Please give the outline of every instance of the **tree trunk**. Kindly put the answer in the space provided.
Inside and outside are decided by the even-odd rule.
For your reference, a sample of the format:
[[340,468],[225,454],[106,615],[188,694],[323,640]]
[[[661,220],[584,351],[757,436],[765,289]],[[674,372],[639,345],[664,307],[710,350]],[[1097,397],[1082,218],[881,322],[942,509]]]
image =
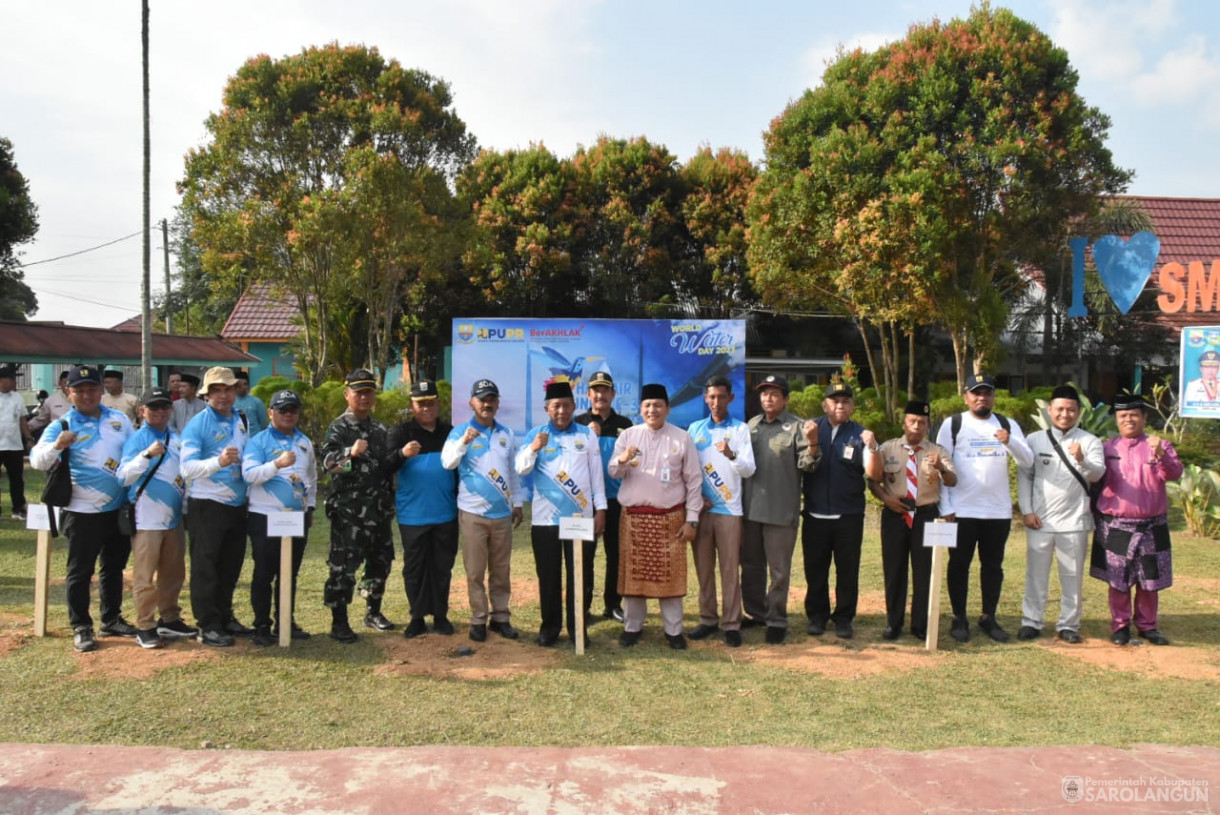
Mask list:
[[915,363],[916,347],[915,328],[907,333],[908,343],[908,364],[907,369],[908,375],[907,380],[908,384],[907,389],[909,399],[915,398]]
[[959,395],[964,393],[965,383],[968,376],[967,367],[969,353],[964,328],[952,328],[949,332],[953,346],[957,383],[957,391]]
[[[880,381],[878,375],[873,353],[869,341],[866,325],[862,319],[856,318],[854,321],[862,338],[866,356],[866,360],[873,379],[874,383]],[[884,342],[884,333],[882,337]]]

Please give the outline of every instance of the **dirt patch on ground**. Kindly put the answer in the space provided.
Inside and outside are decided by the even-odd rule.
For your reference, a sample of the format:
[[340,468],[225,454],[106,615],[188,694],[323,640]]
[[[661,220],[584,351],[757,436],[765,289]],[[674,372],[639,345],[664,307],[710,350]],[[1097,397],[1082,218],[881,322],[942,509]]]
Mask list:
[[[123,679],[146,680],[167,669],[196,662],[209,661],[221,658],[216,649],[207,648],[190,640],[171,642],[161,649],[145,649],[138,646],[133,639],[121,638],[98,638],[98,651],[82,654],[72,653],[78,664],[78,670],[70,678],[79,680],[94,679]],[[252,646],[245,644],[229,650],[239,652],[247,650]],[[64,647],[71,647],[68,641]]]
[[1186,577],[1174,576],[1175,586],[1185,589],[1198,590],[1206,595],[1195,602],[1199,605],[1214,607],[1220,607],[1220,579]]
[[767,665],[802,673],[816,673],[826,678],[848,680],[888,673],[906,673],[938,666],[948,656],[942,652],[927,652],[912,639],[910,646],[872,643],[857,645],[840,644],[835,641],[804,642],[777,646],[767,646],[745,649],[731,655],[734,660]]
[[[560,657],[558,650],[566,646],[566,640],[554,648],[544,648],[533,645],[524,631],[519,641],[509,641],[490,631],[487,642],[479,643],[471,642],[460,627],[454,636],[445,636],[429,633],[410,640],[400,637],[382,637],[375,640],[385,655],[385,663],[374,671],[379,674],[410,675],[471,680],[495,680],[539,673],[556,664]],[[457,649],[467,647],[472,651],[469,656],[457,656]],[[600,642],[601,647],[611,647]]]
[[1220,663],[1214,654],[1197,649],[1177,646],[1157,647],[1141,641],[1140,645],[1117,646],[1107,640],[1090,638],[1077,645],[1067,645],[1056,640],[1039,643],[1038,647],[1047,648],[1066,659],[1073,659],[1108,670],[1116,670],[1152,678],[1172,677],[1193,680],[1220,681]]

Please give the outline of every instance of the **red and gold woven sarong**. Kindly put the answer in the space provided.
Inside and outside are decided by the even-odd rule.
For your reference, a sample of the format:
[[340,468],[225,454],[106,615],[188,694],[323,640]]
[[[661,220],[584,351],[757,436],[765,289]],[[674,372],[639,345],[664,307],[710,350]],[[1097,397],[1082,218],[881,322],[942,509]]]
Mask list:
[[677,536],[685,520],[686,512],[684,504],[668,509],[643,506],[622,508],[619,542],[620,550],[618,588],[620,595],[653,598],[684,597],[687,592],[687,544],[677,541]]

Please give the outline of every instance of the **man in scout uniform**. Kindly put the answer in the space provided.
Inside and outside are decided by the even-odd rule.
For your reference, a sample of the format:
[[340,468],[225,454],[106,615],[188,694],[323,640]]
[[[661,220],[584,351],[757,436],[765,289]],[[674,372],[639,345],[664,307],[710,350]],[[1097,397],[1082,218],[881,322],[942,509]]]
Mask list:
[[523,520],[523,498],[514,464],[516,443],[513,431],[495,420],[500,404],[500,391],[490,379],[479,379],[472,386],[469,404],[474,414],[470,421],[452,429],[442,449],[441,459],[444,469],[459,471],[458,519],[471,615],[469,634],[471,641],[485,642],[488,628],[506,639],[518,639],[519,633],[510,622],[512,532]]
[[448,617],[452,571],[458,550],[457,495],[456,472],[444,468],[441,462],[441,451],[452,429],[451,424],[439,418],[439,401],[435,380],[418,380],[411,387],[412,417],[391,430],[389,443],[392,452],[400,461],[397,476],[396,512],[403,548],[403,579],[410,610],[410,622],[404,629],[404,638],[413,638],[427,632],[425,616],[433,617],[433,630],[440,635],[453,635],[454,628]]
[[[710,413],[709,417],[694,422],[688,429],[698,451],[703,478],[702,491],[704,504],[697,536],[693,544],[695,565],[699,584],[699,623],[689,634],[691,639],[700,640],[712,635],[723,626],[725,642],[731,647],[739,647],[742,641],[740,632],[741,618],[740,557],[743,521],[743,481],[753,475],[756,467],[749,429],[744,422],[729,416],[728,409],[734,398],[731,383],[725,376],[714,376],[705,383],[704,399]],[[719,559],[723,601],[723,619],[717,613],[716,582],[716,563]]]
[[[1131,642],[1130,623],[1135,624],[1139,637],[1157,645],[1169,645],[1171,641],[1158,630],[1159,591],[1172,586],[1172,551],[1167,517],[1168,503],[1165,483],[1180,479],[1184,468],[1171,442],[1145,433],[1149,407],[1140,394],[1117,396],[1114,407],[1119,434],[1103,444],[1106,471],[1096,506],[1097,524],[1092,546],[1090,575],[1108,583],[1113,644],[1125,645]],[[1131,607],[1134,588],[1134,614]]]
[[391,525],[393,514],[391,476],[399,461],[392,456],[386,428],[371,415],[376,402],[377,382],[372,371],[361,368],[348,373],[344,395],[348,409],[331,423],[326,432],[321,451],[323,466],[330,474],[331,484],[325,503],[327,516],[331,522],[331,536],[328,560],[329,576],[324,586],[323,601],[332,611],[331,637],[342,643],[354,643],[358,638],[349,625],[348,610],[357,587],[355,575],[362,562],[365,568],[358,589],[367,604],[364,625],[382,631],[394,630],[395,626],[381,612],[386,580],[394,555]]
[[869,479],[869,489],[884,505],[880,524],[882,560],[886,603],[886,624],[882,638],[893,641],[900,636],[903,626],[907,596],[908,562],[913,588],[911,607],[911,633],[920,640],[926,637],[929,589],[933,550],[923,545],[925,524],[938,518],[941,485],[951,486],[958,482],[951,458],[943,448],[926,438],[929,427],[929,406],[927,402],[912,400],[905,405],[903,422],[904,436],[886,441],[880,447],[877,456],[882,463],[883,477],[879,480]]
[[625,622],[619,645],[629,648],[639,642],[647,611],[647,598],[659,598],[664,630],[671,649],[680,650],[687,648],[682,629],[682,605],[686,590],[686,545],[695,539],[702,505],[702,476],[697,449],[689,434],[666,421],[669,411],[668,394],[664,384],[646,384],[641,390],[641,412],[645,422],[620,434],[609,467],[611,476],[622,479],[619,497],[624,512],[620,553],[619,585],[624,597]]
[[745,481],[743,542],[741,553],[741,579],[744,616],[742,626],[766,625],[766,642],[777,645],[785,640],[788,624],[787,607],[793,554],[800,515],[801,474],[814,471],[821,461],[816,424],[804,420],[788,411],[789,386],[781,376],[769,375],[756,385],[762,411],[748,422],[756,467],[755,475]]
[[1027,439],[1034,455],[1033,465],[1019,469],[1018,499],[1026,530],[1027,549],[1025,590],[1022,607],[1022,624],[1017,636],[1022,642],[1036,639],[1042,630],[1052,558],[1058,561],[1061,598],[1057,628],[1059,639],[1068,643],[1079,643],[1085,557],[1090,533],[1095,527],[1090,501],[1089,487],[1106,473],[1102,444],[1099,438],[1076,426],[1081,412],[1078,391],[1067,385],[1053,390],[1048,410],[1052,425],[1044,431],[1031,434]]
[[103,406],[123,413],[128,416],[134,427],[140,424],[140,399],[134,395],[123,391],[123,372],[116,368],[108,368],[103,372],[102,383],[104,391],[102,398]]
[[[544,396],[549,421],[531,430],[523,440],[515,462],[517,474],[530,479],[532,486],[532,521],[531,538],[539,584],[541,620],[537,643],[545,647],[555,644],[563,627],[563,577],[566,570],[567,588],[566,621],[570,639],[576,644],[573,550],[573,541],[559,539],[559,521],[561,517],[594,518],[594,536],[603,531],[606,505],[601,457],[596,436],[589,428],[572,422],[575,406],[570,382],[547,383]],[[593,589],[595,540],[582,541],[583,610],[591,604]]]
[[589,410],[575,418],[575,423],[589,426],[597,437],[603,465],[603,473],[607,502],[604,529],[602,536],[605,563],[603,595],[605,618],[623,622],[622,599],[617,587],[618,575],[621,506],[617,499],[620,480],[609,475],[608,468],[618,436],[632,426],[632,421],[614,410],[613,401],[616,395],[613,378],[608,371],[596,371],[590,377],[588,385]]

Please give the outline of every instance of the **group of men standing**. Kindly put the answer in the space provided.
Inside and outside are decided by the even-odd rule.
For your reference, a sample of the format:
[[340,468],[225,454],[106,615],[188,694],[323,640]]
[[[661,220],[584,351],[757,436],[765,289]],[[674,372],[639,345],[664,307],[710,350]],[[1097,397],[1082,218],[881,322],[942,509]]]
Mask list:
[[[198,385],[183,375],[180,398],[156,387],[139,398],[135,418],[106,382],[106,371],[80,364],[65,379],[71,409],[46,426],[29,455],[34,468],[69,467],[74,490],[61,522],[69,543],[67,594],[76,650],[95,649],[88,587],[100,560],[101,635],[134,637],[142,647],[158,648],[165,638],[195,636],[207,646],[229,646],[240,635],[269,646],[283,624],[298,638],[309,637],[278,604],[278,539],[268,536],[268,515],[286,510],[304,513],[307,536],[316,503],[318,465],[331,477],[325,507],[332,531],[323,601],[332,611],[331,637],[346,644],[358,640],[347,615],[357,591],[365,601],[364,626],[381,631],[396,629],[381,608],[394,553],[392,518],[399,523],[410,617],[404,636],[455,633],[449,614],[450,580],[460,547],[466,574],[471,639],[519,638],[510,611],[512,537],[529,499],[541,615],[537,645],[554,646],[565,628],[575,642],[577,601],[588,621],[593,601],[595,540],[582,542],[583,597],[573,597],[573,542],[559,537],[560,518],[585,517],[605,544],[604,616],[624,623],[620,644],[630,648],[641,639],[649,599],[659,599],[665,637],[674,650],[687,647],[682,622],[688,543],[694,552],[700,619],[688,636],[699,641],[721,632],[728,647],[740,647],[742,627],[764,626],[766,643],[785,642],[791,567],[799,527],[807,588],[804,607],[809,635],[851,639],[858,603],[866,488],[880,500],[887,641],[902,636],[910,575],[913,581],[910,634],[926,637],[931,550],[923,544],[926,525],[944,519],[958,524],[947,572],[954,640],[970,640],[967,601],[972,561],[978,552],[982,599],[978,627],[999,643],[1010,639],[996,618],[1012,516],[1008,458],[1018,463],[1018,499],[1027,532],[1027,576],[1018,640],[1035,640],[1042,630],[1052,558],[1058,563],[1062,593],[1058,637],[1079,643],[1085,550],[1092,535],[1091,574],[1108,582],[1113,642],[1128,644],[1133,622],[1140,639],[1167,645],[1157,626],[1157,592],[1172,582],[1165,485],[1183,472],[1171,443],[1145,435],[1148,406],[1136,395],[1115,404],[1119,435],[1104,443],[1079,427],[1080,397],[1070,386],[1055,389],[1049,408],[1051,427],[1026,438],[1017,424],[994,412],[995,383],[982,373],[967,381],[966,412],[948,418],[930,442],[928,403],[913,400],[905,406],[902,436],[883,443],[854,420],[854,392],[844,383],[827,386],[821,418],[807,421],[789,412],[787,381],[770,375],[756,385],[761,411],[746,424],[728,415],[735,396],[729,379],[713,376],[703,387],[708,416],[684,430],[669,423],[669,395],[662,384],[643,385],[638,426],[614,411],[614,380],[603,370],[588,380],[589,411],[578,416],[570,382],[550,382],[544,393],[547,420],[520,439],[497,419],[501,395],[495,382],[480,378],[470,390],[471,419],[456,428],[439,418],[436,383],[422,379],[411,386],[412,417],[389,429],[373,417],[378,382],[369,370],[355,370],[345,378],[346,411],[329,425],[318,454],[297,427],[302,401],[288,389],[242,410],[249,384],[228,368],[211,368]],[[234,614],[234,594],[250,538],[252,629]],[[121,616],[122,573],[132,558],[136,625]],[[191,602],[198,629],[183,622],[178,598],[186,579],[186,529],[189,533]],[[22,414],[16,441],[0,435],[0,456],[33,440]],[[13,371],[0,368],[0,412],[7,410]],[[293,543],[293,593],[306,542],[304,535]],[[134,529],[120,527],[123,504],[134,505]]]

